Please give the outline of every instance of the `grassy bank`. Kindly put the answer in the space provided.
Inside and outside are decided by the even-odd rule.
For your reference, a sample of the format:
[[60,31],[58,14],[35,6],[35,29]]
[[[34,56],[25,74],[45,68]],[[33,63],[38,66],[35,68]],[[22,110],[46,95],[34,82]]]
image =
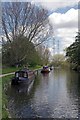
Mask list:
[[[6,67],[2,69],[2,74],[4,74],[17,71],[18,70],[24,68],[22,67],[17,67],[19,68],[13,67]],[[28,67],[32,70],[41,68],[41,66],[38,65],[31,67],[32,66]]]
[[14,76],[12,75],[8,75],[10,76],[3,77],[2,80],[2,118],[8,118],[9,116],[9,115],[7,107],[8,101],[7,95],[5,94],[7,87],[8,86],[10,82],[12,77]]
[[22,68],[23,67],[16,68],[18,67],[4,67],[6,68],[2,68],[2,74],[11,73],[9,72],[14,72]]

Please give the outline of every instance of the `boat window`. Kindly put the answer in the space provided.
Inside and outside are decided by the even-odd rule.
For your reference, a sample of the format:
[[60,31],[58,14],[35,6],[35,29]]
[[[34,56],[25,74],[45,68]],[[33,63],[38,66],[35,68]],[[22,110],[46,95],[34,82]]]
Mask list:
[[17,71],[15,76],[18,77],[27,77],[28,76],[26,72],[19,71],[18,73]]
[[20,74],[16,73],[16,77],[19,77],[19,75]]
[[24,77],[24,73],[22,72],[20,72],[19,75],[20,77]]
[[24,77],[27,77],[27,75],[28,74],[24,73]]

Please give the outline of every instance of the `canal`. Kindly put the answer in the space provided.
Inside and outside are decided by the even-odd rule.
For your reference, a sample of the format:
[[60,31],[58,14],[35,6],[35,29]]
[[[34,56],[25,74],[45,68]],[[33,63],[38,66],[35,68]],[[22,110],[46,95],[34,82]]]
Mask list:
[[8,108],[10,113],[13,119],[14,118],[33,118],[37,117],[42,118],[77,118],[79,117],[80,109],[79,110],[80,106],[79,100],[80,98],[80,77],[79,73],[74,72],[74,71],[58,69],[54,69],[48,74],[43,74],[39,73],[34,82],[34,83],[28,92],[27,93],[26,86],[20,85],[22,86],[17,86],[13,87],[9,86],[6,92],[8,96],[9,101]]

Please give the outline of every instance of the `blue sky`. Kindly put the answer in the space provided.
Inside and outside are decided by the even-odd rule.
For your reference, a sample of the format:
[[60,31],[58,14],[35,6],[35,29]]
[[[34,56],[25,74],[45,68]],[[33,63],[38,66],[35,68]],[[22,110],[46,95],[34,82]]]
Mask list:
[[54,12],[61,13],[65,13],[72,8],[77,9],[78,9],[78,5],[79,4],[75,5],[72,7],[70,6],[59,8],[56,10],[49,10],[49,15],[53,13]]
[[78,5],[74,5],[76,6],[70,7],[70,6],[57,9],[55,12],[60,13],[65,13],[72,8],[77,9],[78,9]]

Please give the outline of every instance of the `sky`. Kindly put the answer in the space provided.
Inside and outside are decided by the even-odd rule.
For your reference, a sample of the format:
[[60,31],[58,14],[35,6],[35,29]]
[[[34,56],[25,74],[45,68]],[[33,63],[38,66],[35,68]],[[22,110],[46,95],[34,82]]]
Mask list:
[[[53,39],[48,42],[48,46],[50,51],[51,51],[52,54],[60,53],[64,53],[64,49],[74,42],[75,40],[75,36],[77,35],[78,29],[78,4],[79,0],[68,0],[70,1],[66,0],[44,0],[44,3],[43,0],[34,0],[32,1],[33,5],[35,3],[39,5],[39,4],[43,6],[43,7],[49,11],[49,20],[53,27],[54,33],[54,37],[55,41],[53,43]],[[53,44],[55,43],[54,47],[55,49],[54,51],[53,48]]]
[[[52,38],[48,43],[46,43],[48,46],[51,53],[51,54],[58,53],[64,53],[64,49],[74,42],[75,40],[75,36],[77,35],[78,29],[78,12],[79,14],[78,6],[79,0],[44,0],[44,3],[43,0],[14,0],[16,1],[12,0],[10,1],[16,2],[14,1],[21,2],[19,1],[24,2],[32,2],[30,3],[35,4],[39,6],[40,5],[49,11],[49,16],[48,18],[53,27],[54,35],[53,35],[55,40],[54,42]],[[4,1],[8,2],[11,0],[2,0],[4,3]],[[53,46],[55,49],[54,51]],[[54,43],[54,46],[53,45]]]

